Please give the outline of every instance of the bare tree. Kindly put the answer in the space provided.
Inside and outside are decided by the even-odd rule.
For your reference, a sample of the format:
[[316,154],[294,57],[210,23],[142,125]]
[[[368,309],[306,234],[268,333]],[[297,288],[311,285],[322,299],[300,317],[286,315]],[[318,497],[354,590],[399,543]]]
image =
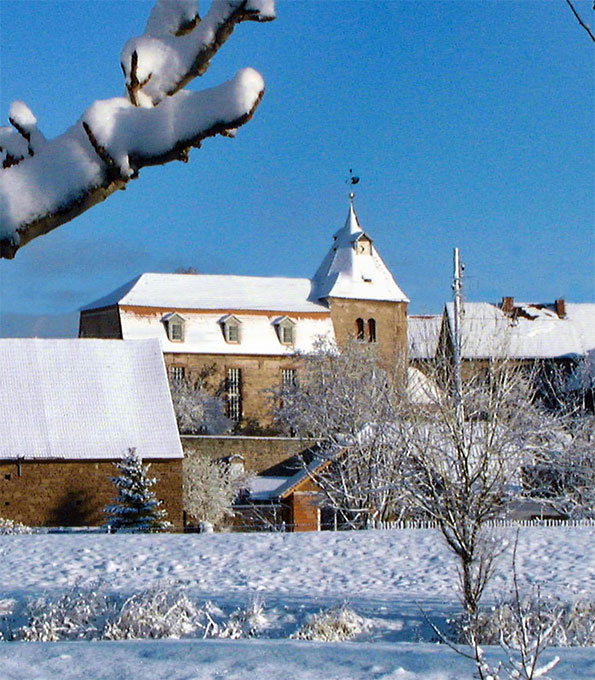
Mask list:
[[209,375],[208,369],[204,374],[194,379],[187,378],[176,380],[170,380],[170,389],[179,432],[183,434],[224,434],[230,432],[235,424],[224,414],[224,405],[220,398],[214,396],[207,390],[204,382]]
[[247,486],[249,477],[245,473],[236,471],[233,466],[225,461],[214,461],[206,457],[195,455],[184,459],[184,479],[183,483],[184,509],[195,521],[212,525],[219,525],[225,518],[233,516],[232,504],[241,490]]
[[144,167],[176,160],[187,161],[190,148],[199,148],[204,139],[217,135],[233,136],[237,128],[250,120],[264,93],[263,78],[253,69],[243,69],[229,82],[201,92],[191,92],[183,89],[192,79],[205,73],[213,57],[239,23],[246,21],[266,22],[274,19],[274,0],[213,0],[205,18],[199,18],[197,0],[157,0],[150,15],[143,35],[129,40],[122,50],[121,61],[127,96],[94,102],[74,125],[55,139],[47,140],[38,128],[36,117],[23,102],[14,102],[10,108],[9,121],[13,127],[0,127],[0,257],[11,259],[22,245],[71,220],[125,186]]
[[535,399],[532,372],[505,359],[493,361],[455,376],[449,355],[423,366],[425,381],[416,376],[415,389],[401,379],[404,372],[383,370],[368,347],[355,343],[341,350],[328,348],[302,360],[299,385],[284,396],[279,416],[299,433],[330,441],[326,455],[328,462],[320,473],[308,468],[313,479],[320,485],[326,503],[355,517],[383,518],[398,508],[410,513],[415,510],[435,522],[458,565],[459,589],[467,623],[465,629],[480,679],[489,677],[476,633],[480,602],[493,570],[495,558],[503,548],[490,526],[490,521],[506,515],[519,490],[521,467],[542,451],[566,442],[567,433],[557,418],[543,409]]
[[301,355],[298,371],[299,382],[275,394],[278,405],[276,419],[288,433],[305,438],[318,440],[316,459],[304,461],[306,470],[322,491],[321,503],[332,508],[338,515],[341,523],[352,528],[362,528],[372,521],[382,521],[402,516],[407,510],[402,501],[403,466],[393,440],[395,414],[398,410],[398,392],[396,378],[392,371],[382,365],[373,346],[353,341],[341,348],[321,339],[313,353]]

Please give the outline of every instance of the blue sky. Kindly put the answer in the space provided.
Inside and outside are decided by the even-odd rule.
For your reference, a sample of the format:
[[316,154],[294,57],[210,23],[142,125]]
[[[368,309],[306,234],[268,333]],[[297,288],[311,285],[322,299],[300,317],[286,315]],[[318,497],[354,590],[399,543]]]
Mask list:
[[[81,217],[24,247],[13,261],[0,260],[0,334],[45,333],[43,322],[33,331],[13,315],[40,316],[69,314],[143,272],[193,266],[201,272],[311,277],[346,217],[349,168],[361,177],[355,201],[360,220],[410,300],[412,313],[437,313],[450,295],[452,247],[459,246],[466,266],[465,294],[469,300],[497,300],[506,294],[525,301],[549,301],[560,296],[577,302],[595,300],[593,46],[563,0],[524,1],[280,0],[275,23],[241,25],[213,61],[210,71],[189,86],[195,90],[229,79],[240,67],[251,66],[263,73],[268,91],[253,120],[232,140],[217,137],[191,153],[190,163],[143,169],[139,179]],[[0,0],[0,116],[6,125],[10,103],[17,98],[29,104],[46,136],[53,137],[75,122],[92,100],[123,94],[119,55],[126,38],[142,33],[152,3],[141,0]],[[575,2],[587,21],[594,23],[590,2]]]

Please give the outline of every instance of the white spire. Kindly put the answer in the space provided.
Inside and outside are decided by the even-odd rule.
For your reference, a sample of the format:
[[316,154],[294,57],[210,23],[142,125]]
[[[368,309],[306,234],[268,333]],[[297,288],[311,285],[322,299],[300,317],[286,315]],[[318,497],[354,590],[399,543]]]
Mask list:
[[409,301],[400,289],[369,238],[361,228],[353,203],[353,194],[350,194],[350,202],[348,214],[344,227],[335,233],[333,245],[312,280],[312,296],[317,299],[333,297],[370,300]]

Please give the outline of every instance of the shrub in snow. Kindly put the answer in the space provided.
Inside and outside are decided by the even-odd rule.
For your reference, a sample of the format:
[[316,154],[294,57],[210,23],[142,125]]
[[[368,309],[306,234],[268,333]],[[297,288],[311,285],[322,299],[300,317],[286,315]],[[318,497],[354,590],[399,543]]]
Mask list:
[[251,637],[257,637],[266,625],[267,621],[264,612],[264,602],[259,598],[255,598],[250,602],[246,608],[240,608],[233,612],[226,623],[222,628],[218,635],[218,637],[236,639]]
[[75,586],[68,592],[56,598],[41,597],[30,601],[25,610],[25,614],[28,618],[28,624],[16,630],[12,637],[18,640],[47,642],[51,641],[85,639],[95,639],[101,637],[104,619],[114,610],[114,603],[110,601],[100,588],[93,588],[81,589]]
[[[517,647],[524,632],[531,638],[538,637],[544,630],[548,630],[549,644],[557,647],[580,646],[595,646],[595,601],[579,600],[572,603],[565,602],[555,597],[546,598],[535,596],[528,596],[521,599],[517,604],[514,599],[502,602],[489,609],[481,610],[477,618],[476,633],[480,645],[496,645],[503,643],[509,647]],[[462,617],[451,620],[451,625],[458,641],[463,642],[467,639],[466,627]],[[520,626],[520,616],[524,625]]]
[[365,619],[357,614],[345,604],[328,608],[310,616],[305,624],[290,637],[296,639],[337,642],[351,639],[369,628],[369,624]]
[[179,638],[194,632],[198,629],[205,628],[203,624],[204,612],[190,601],[186,594],[177,590],[165,587],[156,587],[131,596],[122,605],[116,616],[106,623],[103,635],[105,639],[113,640],[155,638]]
[[35,533],[34,529],[23,524],[19,522],[8,519],[0,518],[0,535],[6,535],[29,534]]
[[162,532],[171,529],[171,525],[165,518],[167,514],[165,510],[160,508],[161,501],[157,500],[151,488],[158,480],[147,476],[150,465],[143,466],[142,460],[134,448],[130,448],[120,463],[115,464],[121,474],[117,477],[111,478],[118,490],[118,495],[113,504],[105,507],[104,512],[110,516],[105,525],[114,531]]

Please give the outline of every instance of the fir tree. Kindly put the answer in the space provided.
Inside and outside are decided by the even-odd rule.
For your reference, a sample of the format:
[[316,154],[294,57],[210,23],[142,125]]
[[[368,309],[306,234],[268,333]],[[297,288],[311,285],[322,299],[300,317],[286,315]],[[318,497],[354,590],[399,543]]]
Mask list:
[[114,463],[121,474],[111,478],[118,490],[118,495],[113,504],[105,507],[104,512],[109,515],[106,524],[112,531],[125,530],[143,532],[159,532],[166,531],[171,528],[171,524],[165,520],[167,514],[165,509],[160,509],[161,501],[156,500],[154,492],[149,489],[159,480],[146,476],[151,465],[143,466],[141,457],[137,453],[135,448],[130,448],[120,463]]

